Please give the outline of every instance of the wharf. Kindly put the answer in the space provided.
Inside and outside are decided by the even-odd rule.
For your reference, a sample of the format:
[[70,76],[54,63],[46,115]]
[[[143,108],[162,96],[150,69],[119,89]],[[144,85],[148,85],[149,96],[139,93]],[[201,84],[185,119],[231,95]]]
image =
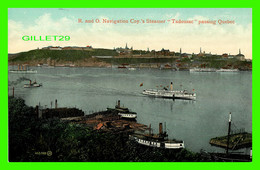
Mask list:
[[83,124],[93,129],[94,130],[101,132],[125,132],[144,131],[150,129],[145,125],[138,123],[134,120],[129,120],[121,118],[117,113],[112,110],[106,110],[108,111],[103,111],[84,116],[72,117],[66,118],[62,118],[61,120],[73,122],[79,124]]
[[[230,138],[228,148],[234,150],[235,150],[248,147],[252,147],[252,134],[245,132],[243,133],[239,133],[230,135]],[[227,136],[224,136],[220,137],[216,137],[211,139],[209,143],[212,145],[224,148],[227,148]]]

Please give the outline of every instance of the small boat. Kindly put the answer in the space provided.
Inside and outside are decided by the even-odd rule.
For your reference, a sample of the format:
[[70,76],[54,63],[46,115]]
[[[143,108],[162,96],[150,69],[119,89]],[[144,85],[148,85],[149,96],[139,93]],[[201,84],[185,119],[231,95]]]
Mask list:
[[162,127],[162,123],[160,123],[159,126],[159,134],[151,134],[151,128],[149,128],[149,134],[135,134],[129,135],[129,138],[135,141],[139,144],[151,147],[154,147],[168,149],[181,149],[185,148],[184,143],[184,141],[172,139],[173,140],[169,140],[166,131],[164,133]]
[[24,84],[24,88],[30,88],[37,87],[41,87],[42,86],[41,82],[39,85],[36,81],[36,79],[32,84],[31,79],[29,84]]
[[120,100],[118,100],[117,105],[116,104],[115,108],[107,108],[108,111],[116,112],[121,118],[132,119],[138,118],[137,117],[137,113],[135,112],[131,112],[128,108],[124,107],[121,107],[120,104]]
[[128,70],[133,71],[137,69],[133,67],[129,67]]
[[128,63],[124,63],[120,65],[117,67],[120,69],[125,69],[129,68],[129,64]]
[[128,67],[122,66],[118,66],[118,68],[122,69],[126,69]]
[[216,69],[214,68],[194,68],[190,69],[190,72],[216,72]]
[[153,97],[165,98],[176,99],[192,100],[196,100],[196,93],[191,93],[186,91],[188,90],[173,90],[172,87],[172,81],[171,83],[171,88],[169,91],[167,88],[161,89],[163,90],[151,89],[143,90],[142,94],[147,95]]
[[217,72],[238,72],[240,70],[236,69],[226,69],[222,68],[216,71]]
[[137,114],[132,112],[127,113],[123,113],[119,112],[118,115],[119,115],[123,118],[131,119],[135,119],[137,116]]

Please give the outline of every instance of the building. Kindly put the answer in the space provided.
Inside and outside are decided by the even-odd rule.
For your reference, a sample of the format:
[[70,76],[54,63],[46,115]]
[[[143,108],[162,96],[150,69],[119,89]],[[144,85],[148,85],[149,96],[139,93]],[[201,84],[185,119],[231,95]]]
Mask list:
[[239,48],[239,54],[238,54],[234,57],[237,57],[235,58],[241,61],[244,61],[245,59],[245,57],[242,53],[241,55],[241,50]]
[[192,58],[192,54],[184,53],[182,53],[181,56],[183,58],[187,58],[191,59]]
[[222,54],[222,58],[228,58],[229,55],[227,53],[223,53],[225,54]]
[[71,46],[67,46],[62,48],[62,50],[92,50],[93,49],[91,45],[90,47],[89,45],[85,47]]
[[48,47],[44,47],[41,49],[48,50],[61,50],[63,49],[59,46],[54,46],[56,47],[52,46],[46,46]]
[[49,50],[62,50],[62,48],[58,46],[54,47],[50,47]]
[[162,49],[162,50],[157,52],[157,55],[169,56],[170,54],[170,50],[168,48],[167,50],[163,48]]
[[115,47],[116,52],[122,55],[127,54],[128,54],[132,53],[133,49],[133,47],[129,48],[128,49],[127,42],[125,48],[120,47],[116,48]]
[[205,52],[203,53],[202,54],[202,50],[200,46],[200,50],[199,54],[196,55],[199,57],[204,57],[205,56]]

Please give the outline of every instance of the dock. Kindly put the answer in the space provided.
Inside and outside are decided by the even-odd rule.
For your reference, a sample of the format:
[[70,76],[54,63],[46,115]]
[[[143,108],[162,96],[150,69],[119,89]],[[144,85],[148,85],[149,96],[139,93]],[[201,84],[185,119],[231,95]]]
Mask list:
[[227,146],[228,136],[224,136],[212,138],[209,143],[214,146],[225,148],[229,147],[227,148],[229,149],[236,150],[238,149],[252,147],[252,135],[251,133],[243,132],[244,133],[239,133],[230,135],[229,143]]
[[[37,118],[41,119],[58,118],[66,118],[77,117],[84,116],[84,112],[81,110],[77,108],[59,107],[58,108],[57,98],[55,101],[55,107],[53,108],[42,108],[44,107],[40,105],[40,102],[38,106],[37,104],[35,108],[35,112],[34,114]],[[52,101],[51,104],[52,106]]]
[[135,119],[126,119],[119,115],[118,116],[118,111],[115,109],[108,109],[105,111],[95,112],[95,113],[83,116],[61,118],[61,120],[68,121],[78,124],[82,124],[96,131],[101,132],[112,132],[116,133],[129,132],[139,131],[142,132],[148,130],[149,128],[145,125],[138,123],[137,123]]

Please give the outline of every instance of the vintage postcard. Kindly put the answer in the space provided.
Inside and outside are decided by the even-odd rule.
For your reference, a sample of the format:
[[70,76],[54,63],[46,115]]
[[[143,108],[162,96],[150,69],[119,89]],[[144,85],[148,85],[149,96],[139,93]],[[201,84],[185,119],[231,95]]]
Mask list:
[[10,162],[252,162],[252,8],[247,8],[8,8],[8,149]]

